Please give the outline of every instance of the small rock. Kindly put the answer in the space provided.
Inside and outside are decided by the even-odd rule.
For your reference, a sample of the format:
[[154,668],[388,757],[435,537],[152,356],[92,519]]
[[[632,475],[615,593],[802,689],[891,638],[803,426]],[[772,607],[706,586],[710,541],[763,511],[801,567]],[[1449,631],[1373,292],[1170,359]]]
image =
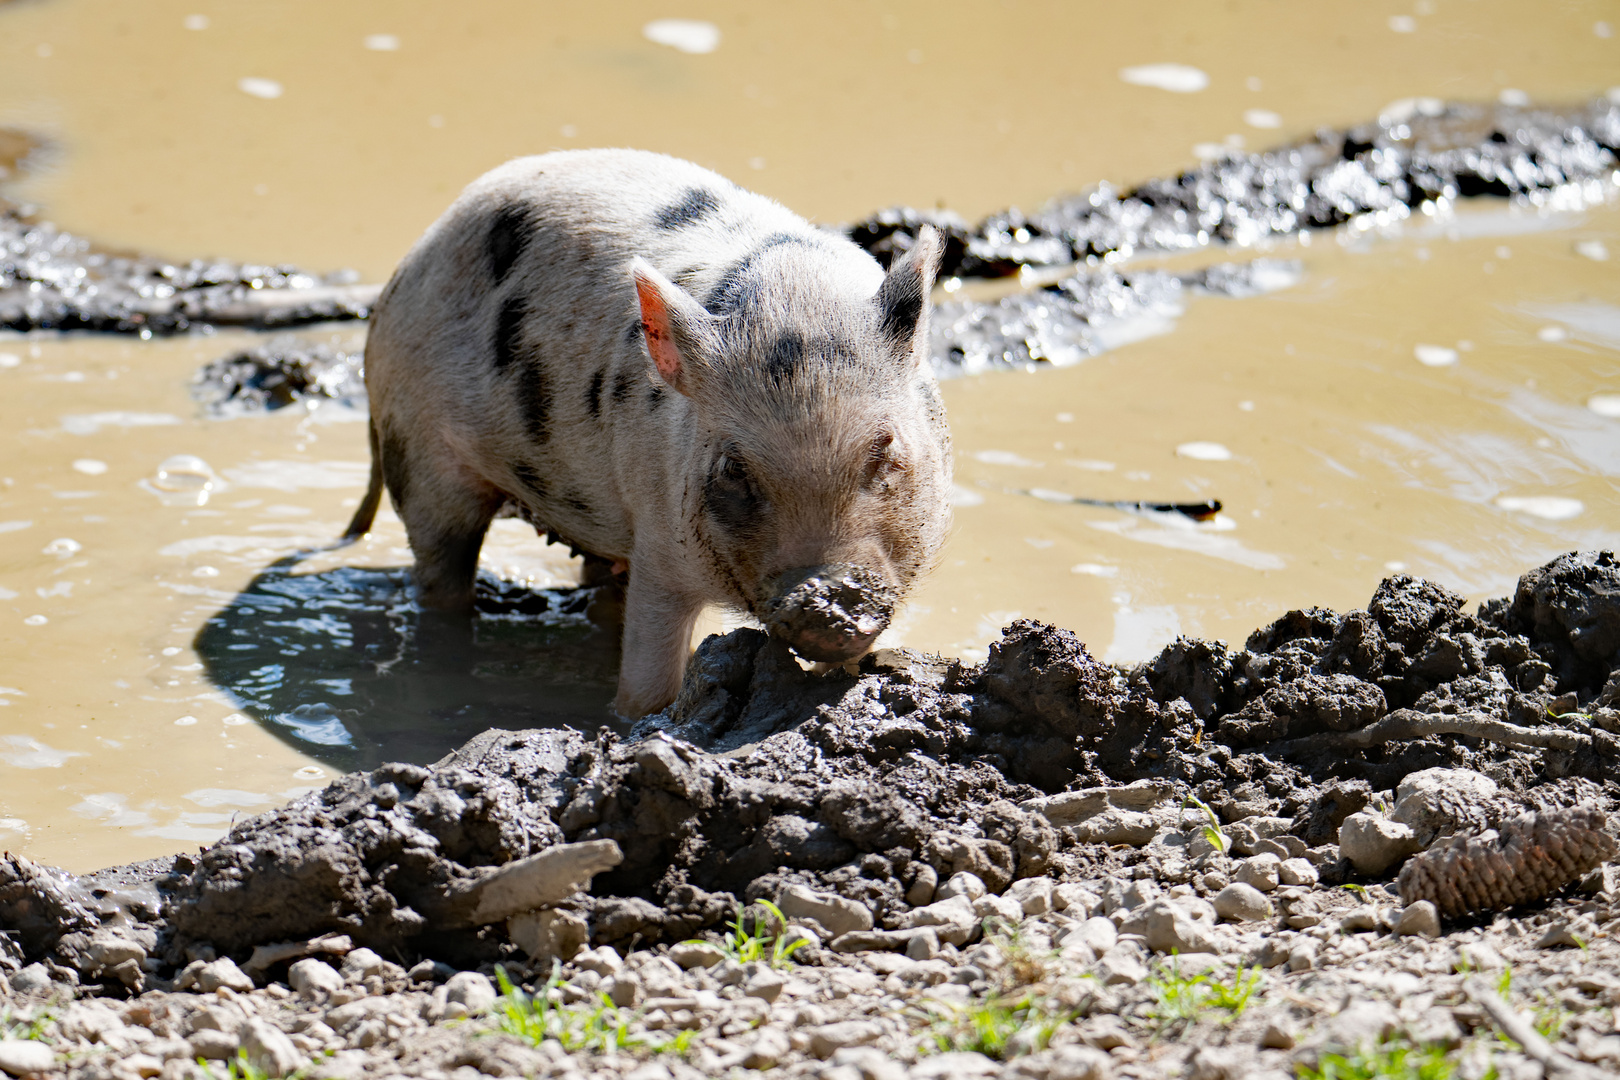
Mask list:
[[1279,868],[1282,861],[1274,854],[1262,854],[1250,857],[1239,862],[1233,875],[1233,881],[1249,885],[1263,893],[1274,891],[1279,883]]
[[518,913],[507,918],[506,923],[509,938],[527,953],[531,960],[544,965],[556,960],[567,962],[580,952],[589,941],[590,929],[584,918],[576,912],[563,909],[550,908],[541,910]]
[[211,1060],[224,1061],[234,1058],[240,1045],[238,1037],[233,1033],[207,1029],[193,1032],[187,1041],[190,1049],[190,1056]]
[[250,1063],[270,1077],[279,1078],[290,1076],[304,1064],[303,1058],[287,1034],[260,1019],[249,1019],[240,1030],[240,1045]]
[[1260,890],[1247,883],[1237,882],[1224,887],[1213,899],[1213,905],[1219,917],[1228,921],[1239,922],[1257,921],[1270,918],[1273,913],[1273,905]]
[[1315,969],[1320,948],[1319,942],[1310,938],[1303,938],[1292,944],[1287,955],[1287,965],[1290,972],[1306,971]]
[[344,984],[343,976],[324,961],[314,958],[306,958],[292,964],[288,972],[288,985],[300,997],[313,1001],[325,999],[342,988]]
[[965,896],[970,902],[975,901],[987,894],[986,885],[979,876],[970,872],[964,871],[952,875],[945,884],[936,888],[935,901],[945,900],[958,896]]
[[1309,859],[1302,857],[1294,857],[1282,861],[1278,867],[1278,875],[1281,885],[1315,887],[1319,881],[1319,873]]
[[912,1066],[908,1073],[910,1080],[954,1080],[958,1078],[986,1077],[998,1074],[1001,1070],[1001,1065],[986,1056],[972,1051],[953,1051],[925,1057]]
[[1095,973],[1104,986],[1120,984],[1133,986],[1144,980],[1148,973],[1146,967],[1133,955],[1122,950],[1115,950],[1102,957],[1096,965]]
[[56,1055],[49,1045],[41,1041],[22,1039],[0,1039],[0,1070],[13,1076],[21,1076],[50,1071],[56,1069]]
[[1086,1021],[1081,1030],[1081,1038],[1086,1045],[1100,1050],[1107,1051],[1119,1048],[1134,1048],[1137,1043],[1118,1016],[1110,1014],[1093,1015]]
[[810,928],[800,925],[794,925],[786,928],[779,936],[778,943],[784,951],[783,955],[791,956],[798,962],[806,962],[821,945],[821,940]]
[[968,900],[963,896],[954,896],[913,910],[904,914],[901,920],[905,929],[932,927],[940,940],[959,947],[966,944],[979,928],[979,917]]
[[752,963],[745,966],[745,971],[749,968],[757,968],[746,975],[742,988],[745,996],[758,998],[767,1002],[773,1002],[779,997],[788,982],[785,976],[765,965]]
[[126,1055],[121,1063],[124,1070],[132,1073],[139,1077],[146,1078],[160,1076],[165,1063],[163,1059],[150,1054],[138,1052]]
[[1069,1044],[1033,1055],[1027,1060],[1032,1067],[1027,1070],[1028,1074],[1043,1076],[1045,1080],[1109,1080],[1112,1076],[1112,1060],[1106,1052],[1091,1046]]
[[1293,1049],[1297,1041],[1295,1033],[1278,1021],[1274,1020],[1268,1022],[1260,1038],[1260,1045],[1270,1049],[1289,1050]]
[[1410,773],[1400,781],[1390,819],[1412,828],[1421,844],[1426,847],[1440,836],[1449,835],[1457,830],[1482,827],[1486,822],[1485,810],[1498,793],[1498,785],[1490,778],[1473,770],[1438,767]]
[[1161,898],[1132,913],[1129,923],[1132,927],[1138,927],[1149,948],[1158,953],[1204,953],[1217,951],[1216,943],[1206,927],[1194,920],[1173,899]]
[[251,978],[245,973],[228,957],[222,957],[213,961],[205,963],[194,974],[194,985],[201,993],[213,993],[222,986],[241,993],[249,993],[255,988]]
[[861,1080],[907,1080],[908,1073],[906,1067],[879,1049],[869,1046],[859,1046],[840,1049],[833,1054],[831,1061],[833,1068],[851,1067],[856,1070]]
[[1351,1000],[1340,1012],[1329,1020],[1326,1028],[1328,1043],[1340,1047],[1351,1048],[1372,1045],[1387,1037],[1401,1025],[1400,1017],[1394,1007],[1387,1003],[1366,998],[1357,998]]
[[1379,913],[1377,908],[1370,904],[1363,904],[1347,910],[1340,917],[1340,929],[1348,934],[1376,930],[1379,925]]
[[1379,876],[1400,860],[1422,849],[1415,832],[1410,826],[1391,820],[1373,811],[1364,810],[1348,816],[1339,829],[1339,847],[1342,855],[1361,874],[1371,877]]
[[658,1062],[652,1062],[640,1066],[624,1074],[623,1080],[674,1080],[674,1076],[666,1065]]
[[469,1014],[477,1014],[487,1011],[494,1003],[498,996],[494,985],[489,978],[478,972],[463,971],[450,978],[445,985],[447,1002],[463,1004]]
[[1187,1076],[1188,1080],[1242,1080],[1252,1074],[1253,1057],[1238,1046],[1201,1046],[1189,1058]]
[[1076,918],[1086,918],[1100,913],[1102,900],[1096,893],[1076,883],[1057,884],[1053,890],[1053,905],[1055,909]]
[[850,932],[872,930],[874,923],[871,910],[861,903],[830,893],[817,893],[799,884],[786,886],[777,897],[777,906],[788,919],[803,917],[816,920],[835,937]]
[[1537,948],[1548,949],[1567,947],[1584,949],[1600,932],[1598,927],[1589,916],[1580,915],[1573,918],[1560,918],[1547,927],[1535,943]]
[[1105,916],[1093,916],[1062,931],[1056,939],[1056,944],[1060,947],[1066,947],[1073,943],[1084,944],[1099,958],[1109,952],[1118,941],[1118,932],[1113,922]]
[[1005,891],[1004,896],[1017,902],[1026,916],[1041,916],[1054,908],[1054,883],[1050,877],[1032,877],[1016,881]]
[[844,1047],[870,1044],[880,1038],[883,1032],[881,1027],[874,1022],[865,1020],[849,1020],[808,1028],[805,1033],[809,1039],[809,1050],[815,1056],[822,1059],[830,1058],[834,1052]]
[[577,953],[572,962],[576,968],[593,971],[604,977],[612,975],[622,967],[623,962],[617,951],[605,945]]
[[668,957],[684,970],[695,968],[710,968],[722,962],[725,958],[724,952],[716,946],[706,942],[690,941],[672,945],[668,952]]
[[1431,939],[1439,936],[1441,932],[1440,918],[1435,904],[1427,900],[1420,900],[1405,907],[1396,921],[1395,930],[1396,935],[1419,935]]
[[747,1069],[762,1070],[773,1068],[792,1051],[788,1034],[779,1027],[767,1026],[758,1030],[752,1042],[748,1045],[741,1064]]
[[1009,927],[1015,927],[1023,921],[1024,913],[1022,906],[1018,901],[1004,895],[986,894],[972,901],[974,912],[981,919],[996,919]]
[[923,927],[912,932],[905,948],[905,955],[909,960],[920,961],[932,959],[938,955],[940,948],[939,936],[932,927]]
[[41,963],[32,963],[11,974],[8,981],[12,990],[20,994],[39,993],[50,989],[52,982],[48,969]]
[[341,974],[346,982],[362,982],[366,977],[379,976],[383,973],[385,962],[381,956],[371,949],[361,947],[348,952],[343,958],[341,964]]
[[938,875],[933,867],[925,863],[920,863],[916,874],[904,897],[908,905],[915,907],[927,904],[934,900],[938,882]]

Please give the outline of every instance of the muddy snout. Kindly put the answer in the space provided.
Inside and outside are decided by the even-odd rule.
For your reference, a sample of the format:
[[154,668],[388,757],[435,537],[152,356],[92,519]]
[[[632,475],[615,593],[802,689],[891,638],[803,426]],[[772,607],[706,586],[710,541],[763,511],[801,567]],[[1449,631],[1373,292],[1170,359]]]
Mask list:
[[771,598],[762,604],[758,612],[768,631],[786,641],[799,655],[811,661],[841,662],[862,656],[889,623],[895,602],[894,592],[878,575],[861,567],[844,564],[831,564],[787,571],[772,581]]

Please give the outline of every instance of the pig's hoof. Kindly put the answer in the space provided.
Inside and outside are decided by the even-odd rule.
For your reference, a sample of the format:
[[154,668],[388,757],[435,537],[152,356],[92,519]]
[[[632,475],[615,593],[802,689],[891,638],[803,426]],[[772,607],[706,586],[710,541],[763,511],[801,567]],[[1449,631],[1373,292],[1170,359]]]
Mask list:
[[786,641],[801,656],[811,661],[842,662],[864,655],[890,620],[894,602],[892,589],[870,571],[860,567],[838,564],[793,570],[778,576],[772,598],[761,605],[760,616],[770,632]]

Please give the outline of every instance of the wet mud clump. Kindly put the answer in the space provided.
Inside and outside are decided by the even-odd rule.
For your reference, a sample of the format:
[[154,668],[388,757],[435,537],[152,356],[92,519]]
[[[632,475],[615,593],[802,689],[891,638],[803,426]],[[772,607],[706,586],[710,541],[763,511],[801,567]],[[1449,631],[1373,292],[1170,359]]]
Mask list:
[[249,413],[273,411],[300,402],[328,401],[351,407],[364,407],[366,399],[361,355],[291,337],[278,337],[251,348],[212,361],[199,370],[193,380],[192,395],[214,417],[228,417]]
[[[979,666],[891,649],[823,674],[803,668],[783,643],[750,628],[707,639],[694,654],[678,701],[630,734],[490,730],[431,767],[393,764],[348,776],[283,808],[239,822],[220,843],[132,873],[115,888],[10,858],[0,865],[0,906],[15,964],[45,962],[81,981],[110,980],[108,926],[143,949],[135,983],[218,956],[337,934],[407,963],[423,958],[470,966],[521,951],[680,941],[731,918],[738,905],[807,887],[869,910],[874,941],[899,940],[936,915],[935,886],[965,872],[998,895],[1023,878],[1082,881],[1123,875],[1205,881],[1199,866],[1228,857],[1199,839],[1206,806],[1243,854],[1278,850],[1324,881],[1390,880],[1404,857],[1449,837],[1470,837],[1528,810],[1553,814],[1547,826],[1511,825],[1526,835],[1561,837],[1558,814],[1576,806],[1584,846],[1602,857],[1604,816],[1620,805],[1620,560],[1610,551],[1568,554],[1523,576],[1514,595],[1464,612],[1462,598],[1433,583],[1398,574],[1382,582],[1364,611],[1296,610],[1253,634],[1243,648],[1183,638],[1134,669],[1101,664],[1071,632],[1027,620],[1013,623]],[[470,900],[496,869],[575,852],[610,852],[588,889],[542,911],[548,946],[502,912],[478,918]],[[1462,890],[1449,866],[1488,850],[1488,838],[1425,871],[1431,893]],[[1397,838],[1380,865],[1356,839],[1365,825]]]

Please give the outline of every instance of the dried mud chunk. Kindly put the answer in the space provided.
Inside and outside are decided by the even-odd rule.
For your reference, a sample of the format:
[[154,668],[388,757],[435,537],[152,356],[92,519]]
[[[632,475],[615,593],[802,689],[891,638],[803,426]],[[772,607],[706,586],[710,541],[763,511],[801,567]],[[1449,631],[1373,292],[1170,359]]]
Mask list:
[[1358,730],[1377,719],[1387,708],[1384,694],[1378,686],[1345,674],[1326,675],[1306,674],[1291,682],[1266,690],[1264,694],[1221,722],[1219,733],[1224,741],[1241,746],[1308,734],[1325,729],[1335,731]]
[[0,925],[17,937],[25,956],[37,957],[53,948],[62,935],[74,931],[95,929],[100,921],[92,910],[76,896],[72,878],[63,871],[37,864],[21,856],[0,852]]
[[1377,621],[1386,639],[1401,646],[1407,657],[1421,656],[1432,636],[1464,617],[1461,610],[1465,602],[1463,597],[1438,584],[1404,574],[1394,574],[1378,586],[1367,610]]
[[1246,647],[1252,653],[1271,653],[1294,641],[1309,641],[1316,644],[1332,640],[1336,633],[1340,618],[1334,611],[1312,607],[1292,610],[1266,627],[1253,631],[1247,640]]
[[1179,698],[1185,700],[1198,718],[1206,719],[1227,707],[1231,693],[1234,664],[1233,655],[1222,642],[1211,642],[1195,639],[1179,638],[1141,669],[1159,703],[1167,704]]
[[1370,787],[1364,779],[1332,781],[1322,787],[1307,809],[1296,818],[1290,831],[1312,848],[1337,842],[1340,828],[1347,817],[1362,810],[1371,802],[1372,794]]
[[1521,577],[1509,612],[1514,622],[1534,638],[1570,648],[1581,663],[1600,679],[1620,660],[1620,560],[1613,551],[1578,551],[1566,554]]
[[1331,647],[1322,662],[1323,671],[1352,673],[1371,682],[1383,674],[1388,647],[1378,622],[1368,611],[1352,611],[1343,617],[1334,635]]
[[888,789],[862,784],[839,784],[822,797],[819,807],[820,817],[841,837],[865,852],[884,851],[898,847],[915,850],[921,847],[932,830],[923,812],[913,803]]
[[1500,910],[1550,895],[1617,854],[1616,840],[1606,831],[1606,815],[1594,805],[1522,814],[1504,823],[1498,831],[1452,837],[1408,861],[1397,882],[1403,903],[1431,900],[1446,917]]
[[1046,872],[1059,845],[1056,831],[1044,817],[1025,811],[1008,800],[998,800],[985,807],[979,823],[988,838],[1008,846],[1016,860],[1014,877],[1020,879],[1040,876]]
[[1074,633],[1030,620],[1018,620],[1004,630],[1002,638],[992,645],[984,669],[984,685],[991,695],[1050,726],[1055,733],[1072,737],[1091,737],[1107,733],[1122,696],[1111,668],[1092,658]]

